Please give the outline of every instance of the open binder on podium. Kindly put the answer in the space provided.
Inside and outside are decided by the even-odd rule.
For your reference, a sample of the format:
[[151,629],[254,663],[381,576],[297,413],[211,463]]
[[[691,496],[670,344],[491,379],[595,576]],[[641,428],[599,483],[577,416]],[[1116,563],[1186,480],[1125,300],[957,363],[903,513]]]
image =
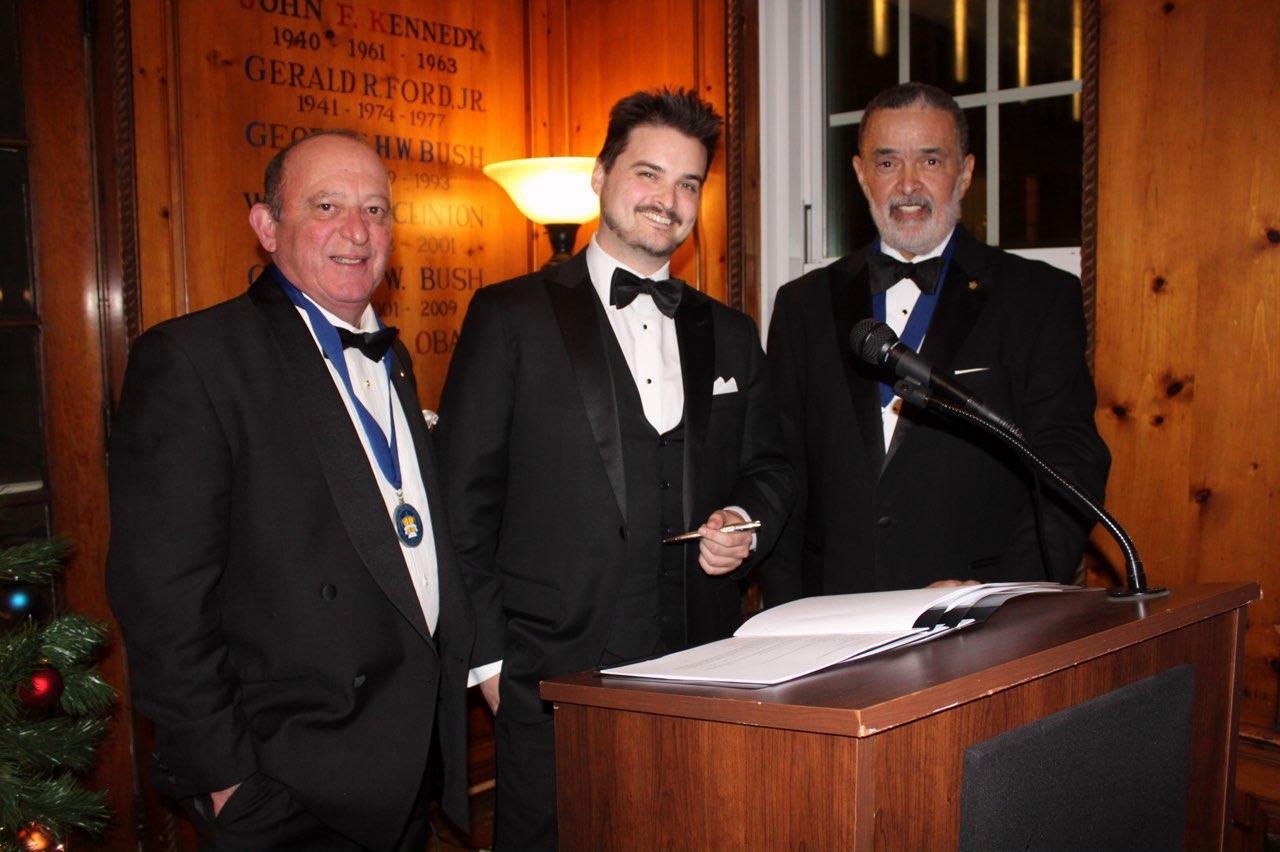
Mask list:
[[926,641],[981,624],[1007,600],[1023,595],[1086,591],[1079,587],[1050,583],[1000,583],[813,597],[793,601],[760,613],[747,620],[732,637],[657,658],[601,670],[606,675],[751,687],[773,685],[842,663]]

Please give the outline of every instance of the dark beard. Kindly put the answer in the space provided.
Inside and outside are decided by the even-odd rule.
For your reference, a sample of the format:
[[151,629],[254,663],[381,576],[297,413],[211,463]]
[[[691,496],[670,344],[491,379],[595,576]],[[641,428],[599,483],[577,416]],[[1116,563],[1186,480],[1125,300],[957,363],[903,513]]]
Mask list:
[[623,232],[614,217],[606,211],[602,211],[602,219],[604,224],[621,242],[629,247],[642,252],[656,259],[663,260],[669,259],[681,245],[683,240],[668,245],[663,248],[655,248],[642,242],[630,240]]

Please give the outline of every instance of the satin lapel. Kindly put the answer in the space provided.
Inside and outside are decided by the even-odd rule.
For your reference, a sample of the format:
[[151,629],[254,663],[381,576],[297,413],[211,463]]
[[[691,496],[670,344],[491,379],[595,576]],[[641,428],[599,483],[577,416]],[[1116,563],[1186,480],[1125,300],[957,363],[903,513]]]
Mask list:
[[622,518],[627,518],[625,477],[620,428],[616,400],[602,333],[605,322],[600,302],[589,278],[584,253],[580,253],[553,272],[547,284],[548,297],[560,331],[600,455],[604,463]]
[[[715,344],[711,305],[702,294],[686,286],[675,320],[684,395],[684,421],[683,508],[685,525],[688,529],[693,522],[690,516],[695,500],[697,462],[702,456],[702,449],[706,440],[715,374]],[[743,384],[739,391],[746,392],[744,375]]]
[[892,378],[886,371],[879,371],[862,361],[850,348],[849,335],[857,321],[872,316],[872,308],[866,259],[866,250],[849,258],[849,262],[839,261],[831,267],[830,274],[832,306],[835,330],[835,345],[839,360],[844,366],[846,380],[865,453],[871,469],[880,470],[885,454],[879,387],[881,378]]
[[[366,454],[320,352],[298,311],[267,275],[254,283],[251,296],[264,313],[281,354],[283,374],[295,392],[336,508],[355,550],[388,599],[428,642],[430,636],[401,551]],[[406,414],[419,409],[406,407]]]
[[[942,369],[950,369],[958,352],[975,326],[978,317],[986,304],[990,281],[983,279],[987,272],[976,249],[979,244],[962,229],[958,233],[955,251],[933,316],[921,347],[920,355],[925,361]],[[915,418],[903,415],[896,426],[885,461],[886,468],[915,424]]]

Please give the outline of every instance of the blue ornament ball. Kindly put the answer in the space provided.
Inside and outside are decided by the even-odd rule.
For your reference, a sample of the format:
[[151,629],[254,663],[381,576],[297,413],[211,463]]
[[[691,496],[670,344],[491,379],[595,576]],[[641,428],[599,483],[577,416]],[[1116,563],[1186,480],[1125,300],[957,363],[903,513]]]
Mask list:
[[41,617],[44,605],[44,593],[40,587],[27,583],[8,583],[0,591],[0,618],[11,621],[15,621],[30,617]]

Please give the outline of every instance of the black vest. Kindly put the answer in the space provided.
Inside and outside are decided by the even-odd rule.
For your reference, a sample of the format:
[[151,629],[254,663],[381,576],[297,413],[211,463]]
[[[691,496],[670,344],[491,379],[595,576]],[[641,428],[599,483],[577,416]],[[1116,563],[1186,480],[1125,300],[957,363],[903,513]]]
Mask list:
[[687,639],[684,571],[688,549],[698,544],[661,545],[663,537],[683,530],[684,422],[662,435],[647,421],[636,385],[611,328],[604,328],[620,427],[627,502],[627,542],[615,618],[600,662],[604,664],[647,657],[685,648]]

